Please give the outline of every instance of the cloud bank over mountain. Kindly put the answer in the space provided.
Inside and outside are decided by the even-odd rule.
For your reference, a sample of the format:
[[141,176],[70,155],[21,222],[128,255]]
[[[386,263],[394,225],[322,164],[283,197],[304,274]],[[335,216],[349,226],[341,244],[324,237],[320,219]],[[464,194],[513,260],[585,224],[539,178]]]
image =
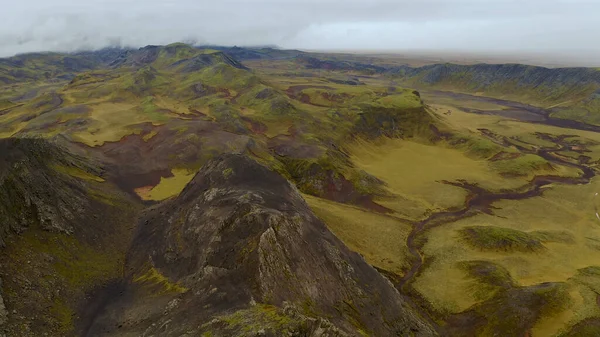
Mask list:
[[217,1],[197,0],[89,0],[85,1],[65,0],[24,0],[3,4],[3,18],[0,22],[0,56],[9,56],[19,53],[42,51],[69,51],[116,46],[138,47],[150,44],[165,44],[180,41],[202,44],[237,45],[276,45],[286,48],[333,50],[374,50],[395,51],[426,50],[498,53],[543,53],[574,58],[592,59],[600,57],[600,45],[595,43],[600,25],[597,15],[600,11],[600,2],[592,0],[425,0],[421,1],[395,0],[228,0]]

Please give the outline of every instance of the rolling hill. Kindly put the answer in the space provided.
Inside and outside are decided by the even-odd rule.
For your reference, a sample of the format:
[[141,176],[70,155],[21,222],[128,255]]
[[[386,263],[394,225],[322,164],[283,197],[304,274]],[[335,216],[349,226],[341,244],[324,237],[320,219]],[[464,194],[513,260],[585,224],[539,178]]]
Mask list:
[[412,67],[388,56],[311,53],[271,48],[197,47],[178,43],[134,49],[108,49],[70,54],[28,54],[0,60],[0,277],[0,330],[10,336],[185,336],[429,336],[433,335],[468,336],[572,336],[598,333],[600,310],[598,306],[600,243],[595,195],[600,164],[600,112],[598,108],[598,70],[585,68],[550,69],[523,65],[464,65],[442,64]]

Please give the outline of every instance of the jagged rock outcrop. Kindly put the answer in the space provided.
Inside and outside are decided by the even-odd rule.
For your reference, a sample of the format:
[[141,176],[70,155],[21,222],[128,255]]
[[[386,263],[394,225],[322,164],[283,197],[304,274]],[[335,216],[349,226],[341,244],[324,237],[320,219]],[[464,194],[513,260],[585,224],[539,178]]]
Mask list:
[[369,265],[359,255],[348,250],[312,212],[296,189],[286,179],[243,155],[226,155],[207,163],[178,197],[147,212],[140,221],[138,233],[129,255],[129,284],[121,296],[116,296],[87,332],[89,336],[119,336],[123,335],[170,336],[357,336],[363,333],[379,336],[431,336],[436,334],[434,329],[406,304],[392,284]]
[[0,211],[0,245],[5,246],[6,237],[12,233],[19,233],[31,226],[38,225],[45,230],[69,233],[73,231],[74,221],[78,212],[86,208],[85,201],[70,189],[68,184],[73,181],[62,179],[60,173],[52,170],[51,166],[75,167],[82,164],[57,147],[42,140],[32,139],[8,139],[0,141]]

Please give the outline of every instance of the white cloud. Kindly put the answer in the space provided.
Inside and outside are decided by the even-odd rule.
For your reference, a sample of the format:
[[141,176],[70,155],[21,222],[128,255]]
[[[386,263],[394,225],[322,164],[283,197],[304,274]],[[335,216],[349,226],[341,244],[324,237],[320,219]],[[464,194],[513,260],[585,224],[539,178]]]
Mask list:
[[220,0],[86,0],[21,0],[4,3],[0,31],[0,56],[37,51],[70,51],[78,49],[100,48],[118,42],[131,47],[194,40],[199,42],[227,45],[251,45],[274,44],[289,48],[322,49],[441,50],[489,52],[539,52],[592,58],[600,56],[600,45],[595,42],[600,31],[600,0],[421,0]]

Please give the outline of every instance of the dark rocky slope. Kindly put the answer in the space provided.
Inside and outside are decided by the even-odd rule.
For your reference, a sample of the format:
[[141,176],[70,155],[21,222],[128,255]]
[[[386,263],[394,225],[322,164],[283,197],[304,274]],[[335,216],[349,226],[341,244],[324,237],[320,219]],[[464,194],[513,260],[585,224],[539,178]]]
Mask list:
[[2,289],[0,303],[0,335],[13,336],[67,336],[72,334],[78,317],[77,313],[86,301],[86,294],[114,279],[122,278],[126,252],[130,242],[132,227],[126,224],[134,222],[137,207],[137,203],[100,178],[101,170],[97,165],[89,163],[61,147],[43,140],[31,139],[2,139],[0,143],[0,270],[2,277]]
[[129,255],[129,276],[120,295],[116,294],[113,300],[85,333],[90,336],[357,336],[364,332],[374,336],[431,336],[437,333],[406,304],[393,286],[357,254],[349,251],[311,211],[298,192],[286,179],[243,155],[226,155],[207,163],[179,196],[148,211],[140,220],[138,233]]

